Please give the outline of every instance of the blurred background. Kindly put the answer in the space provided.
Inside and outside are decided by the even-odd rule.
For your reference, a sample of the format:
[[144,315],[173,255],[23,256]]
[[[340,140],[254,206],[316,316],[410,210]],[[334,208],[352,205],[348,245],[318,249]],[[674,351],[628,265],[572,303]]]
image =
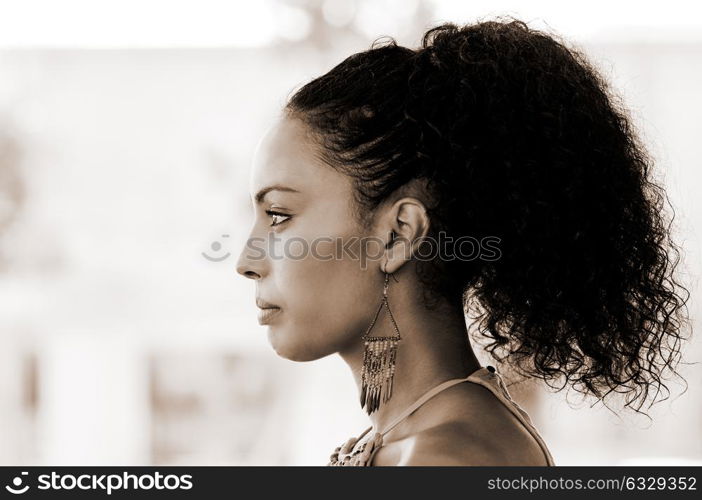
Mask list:
[[[689,307],[694,323],[700,316],[702,177],[699,151],[702,75],[702,19],[691,2],[590,2],[578,4],[554,2],[406,0],[192,1],[0,0],[0,464],[5,465],[325,465],[333,448],[368,427],[350,372],[338,355],[305,364],[277,358],[256,318],[253,282],[237,275],[234,264],[250,228],[249,168],[257,141],[295,88],[383,36],[392,36],[401,44],[416,48],[424,30],[442,21],[465,23],[506,14],[525,20],[532,27],[557,32],[586,52],[622,95],[657,162],[657,176],[665,184],[676,211],[674,235],[684,248],[682,278],[692,295]],[[702,367],[694,364],[680,367],[690,387],[673,380],[668,384],[673,397],[650,410],[653,420],[621,414],[529,382],[510,386],[510,391],[532,416],[559,465],[702,464]],[[683,358],[693,364],[702,358],[702,342],[693,335]]]

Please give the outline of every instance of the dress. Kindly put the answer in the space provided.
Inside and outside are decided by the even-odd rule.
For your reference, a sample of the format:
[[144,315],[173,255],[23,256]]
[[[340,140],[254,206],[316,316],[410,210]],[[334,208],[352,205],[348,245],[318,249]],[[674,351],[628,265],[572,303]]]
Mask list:
[[438,385],[427,392],[402,413],[381,432],[369,433],[373,429],[372,425],[357,437],[352,437],[344,444],[336,448],[330,457],[329,466],[370,466],[376,453],[383,445],[383,436],[433,396],[453,385],[467,381],[482,385],[492,392],[516,417],[537,442],[540,446],[545,456],[548,466],[555,466],[553,458],[540,434],[533,424],[529,416],[511,397],[501,376],[492,365],[479,368],[467,377],[448,380]]

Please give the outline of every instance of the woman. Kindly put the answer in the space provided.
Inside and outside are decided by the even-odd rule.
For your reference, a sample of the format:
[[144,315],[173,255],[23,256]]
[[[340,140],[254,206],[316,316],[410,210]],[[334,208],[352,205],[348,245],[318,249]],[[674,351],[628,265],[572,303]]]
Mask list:
[[[659,394],[665,369],[676,373],[687,292],[673,277],[678,249],[671,240],[663,214],[664,192],[649,179],[651,164],[631,125],[603,79],[578,51],[514,19],[459,26],[447,23],[428,30],[417,50],[398,46],[393,40],[353,55],[293,93],[279,119],[259,143],[251,181],[256,216],[249,240],[239,258],[237,272],[255,280],[260,323],[268,325],[269,342],[282,358],[308,362],[337,352],[351,369],[373,426],[334,450],[329,465],[555,465],[552,455],[528,416],[510,396],[499,372],[491,365],[481,367],[469,339],[481,336],[491,341],[485,347],[499,367],[503,361],[510,371],[542,379],[550,386],[567,386],[601,400],[613,392],[625,395],[624,406],[636,411]],[[467,329],[467,313],[476,314]]]

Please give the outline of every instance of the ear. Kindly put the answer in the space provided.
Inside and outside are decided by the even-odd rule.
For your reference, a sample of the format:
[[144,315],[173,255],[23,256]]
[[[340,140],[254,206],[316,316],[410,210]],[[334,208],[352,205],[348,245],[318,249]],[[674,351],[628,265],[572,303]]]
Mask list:
[[390,234],[390,238],[385,247],[382,270],[388,273],[394,273],[410,260],[424,237],[428,234],[430,221],[424,204],[416,198],[406,197],[396,201],[390,208],[387,214],[386,234]]

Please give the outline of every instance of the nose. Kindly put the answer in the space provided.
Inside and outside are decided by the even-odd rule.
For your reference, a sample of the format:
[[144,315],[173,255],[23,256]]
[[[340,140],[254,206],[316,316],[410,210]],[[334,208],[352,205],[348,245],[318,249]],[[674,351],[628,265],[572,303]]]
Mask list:
[[260,279],[263,275],[264,259],[253,259],[249,254],[249,246],[247,242],[240,254],[237,261],[236,270],[240,275],[250,279]]

